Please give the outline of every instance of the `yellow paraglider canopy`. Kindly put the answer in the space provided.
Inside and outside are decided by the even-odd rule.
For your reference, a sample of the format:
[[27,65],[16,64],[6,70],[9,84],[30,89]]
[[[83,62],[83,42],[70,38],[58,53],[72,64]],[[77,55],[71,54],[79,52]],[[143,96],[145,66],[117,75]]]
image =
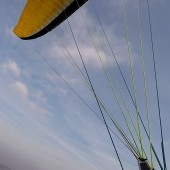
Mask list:
[[41,36],[45,34],[53,29],[76,11],[79,7],[83,5],[87,0],[28,0],[17,25],[14,29],[14,33],[19,37],[22,39],[33,39]]

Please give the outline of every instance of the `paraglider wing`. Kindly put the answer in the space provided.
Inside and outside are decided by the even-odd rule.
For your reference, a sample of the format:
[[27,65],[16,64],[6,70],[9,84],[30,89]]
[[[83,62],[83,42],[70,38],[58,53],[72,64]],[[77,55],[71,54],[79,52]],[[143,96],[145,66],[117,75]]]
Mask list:
[[27,0],[27,2],[20,18],[17,25],[14,29],[14,33],[19,37],[26,40],[29,39],[34,39],[39,37],[45,34],[53,29],[61,23],[68,17],[73,14],[76,10],[86,2],[89,0]]

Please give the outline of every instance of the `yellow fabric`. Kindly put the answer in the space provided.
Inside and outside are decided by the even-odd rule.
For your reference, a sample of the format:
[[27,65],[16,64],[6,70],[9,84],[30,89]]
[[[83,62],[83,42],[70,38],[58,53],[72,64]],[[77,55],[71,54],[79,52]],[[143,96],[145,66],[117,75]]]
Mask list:
[[74,0],[27,0],[26,6],[25,7],[23,11],[19,21],[17,25],[14,29],[14,32],[17,36],[22,37],[28,37],[40,31],[59,15],[63,10],[71,4]]

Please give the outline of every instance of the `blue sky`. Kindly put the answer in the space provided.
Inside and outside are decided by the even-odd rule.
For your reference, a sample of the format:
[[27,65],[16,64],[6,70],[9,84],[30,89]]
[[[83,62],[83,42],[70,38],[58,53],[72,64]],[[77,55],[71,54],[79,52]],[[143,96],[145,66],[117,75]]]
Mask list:
[[[18,20],[26,1],[16,0],[6,0],[0,2],[0,35],[1,39],[0,52],[0,156],[0,163],[8,166],[13,170],[52,170],[56,169],[65,170],[102,170],[121,169],[107,132],[105,126],[101,122],[87,106],[41,58],[42,55],[49,63],[88,104],[99,116],[100,114],[95,99],[70,63],[67,58],[68,54],[62,44],[64,45],[84,73],[83,67],[81,62],[67,23],[65,22],[48,34],[38,39],[31,41],[23,41],[16,37],[12,31]],[[104,46],[109,57],[114,70],[129,108],[132,113],[134,112],[134,107],[115,63],[111,57],[111,53],[109,49],[98,22],[89,2],[68,19],[72,27],[82,55],[97,93],[99,97],[103,100],[121,125],[127,132],[126,127],[115,99],[112,94],[103,72],[102,67],[97,56],[88,32],[89,29],[105,65],[109,71],[109,67],[101,49],[101,41]],[[169,65],[170,61],[169,57],[170,51],[169,45],[170,37],[170,25],[169,20],[170,12],[168,8],[170,4],[165,0],[160,1],[156,0],[150,0],[154,45],[156,61],[161,110],[167,161],[169,167],[170,152],[169,117],[170,107],[169,98],[170,92],[169,87],[170,79],[169,77],[170,69]],[[113,48],[115,54],[129,86],[132,92],[132,89],[127,48],[124,32],[124,27],[121,4],[121,0],[108,0],[106,3],[101,0],[93,0],[97,11]],[[147,85],[152,134],[153,142],[161,159],[159,123],[156,101],[153,66],[146,1],[140,1],[142,35],[147,79]],[[128,24],[129,37],[133,61],[133,65],[139,110],[146,124],[145,102],[144,98],[139,43],[139,38],[137,16],[136,0],[126,0],[126,8]],[[133,156],[120,141],[113,136],[116,145],[125,169],[133,170],[137,168],[137,163]],[[144,143],[148,154],[149,149],[145,134],[142,130]],[[110,127],[114,129],[113,123],[108,122]],[[85,18],[86,24],[84,22],[81,12]],[[160,169],[159,168],[155,160],[156,169]]]

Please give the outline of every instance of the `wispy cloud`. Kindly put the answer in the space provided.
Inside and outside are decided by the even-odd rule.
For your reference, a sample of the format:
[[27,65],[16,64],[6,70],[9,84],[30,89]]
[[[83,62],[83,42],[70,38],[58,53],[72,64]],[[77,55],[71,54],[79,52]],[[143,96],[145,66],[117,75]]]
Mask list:
[[39,90],[38,89],[36,93],[31,96],[36,99],[41,103],[45,104],[47,102],[47,98],[45,97],[43,92]]
[[[29,42],[19,40],[13,37],[11,31],[11,25],[6,25],[3,33],[5,36],[3,49],[0,50],[1,56],[7,56],[0,59],[0,77],[1,81],[0,86],[0,132],[1,136],[0,143],[2,147],[0,149],[0,160],[15,170],[40,170],[52,170],[56,169],[67,170],[85,169],[92,170],[101,170],[105,169],[110,170],[114,168],[119,170],[120,167],[115,155],[105,128],[103,124],[99,121],[77,97],[72,94],[62,80],[46,65],[42,61],[37,55],[25,46]],[[82,64],[72,36],[66,22],[56,28],[56,29],[47,35],[37,40],[31,41],[40,54],[43,54],[49,62],[72,87],[77,90],[79,94],[89,101],[92,107],[97,110],[93,98],[87,90],[81,80],[65,58],[65,54],[68,55],[58,39],[60,38],[74,59],[83,71]],[[87,29],[89,29],[99,53],[102,58],[105,65],[109,67],[102,48],[102,44],[111,62],[112,66],[116,69],[114,61],[111,56],[112,55],[98,22],[92,13],[88,4],[81,8],[87,24],[85,24],[79,10],[73,14],[69,19],[84,60],[87,67],[100,88],[102,93],[105,93],[108,100],[112,100],[107,93],[108,88],[102,88],[102,84],[106,83],[97,76],[102,73],[102,68]],[[127,46],[125,42],[122,28],[119,32],[122,12],[121,6],[122,1],[117,0],[113,1],[101,2],[102,6],[95,0],[96,6],[100,7],[99,15],[118,61],[123,66],[128,65],[127,58]],[[4,9],[0,10],[1,18],[6,24],[7,13],[10,13],[11,22],[13,27],[17,19],[16,14],[19,16],[20,11],[18,10],[17,6],[22,10],[23,1],[19,0],[14,2],[2,1],[10,10],[6,13]],[[124,148],[120,146],[116,140],[120,155],[126,159],[124,162],[131,170],[135,167],[134,163],[127,163],[132,157],[126,157]],[[136,10],[135,0],[127,0],[126,3],[127,14]],[[131,43],[133,57],[135,54],[135,44]],[[168,89],[168,79],[165,85],[164,89]],[[169,141],[165,144],[169,147]],[[168,104],[168,99],[164,98]],[[13,18],[15,12],[15,21]],[[7,39],[9,43],[5,43]],[[145,2],[141,1],[142,5]],[[165,93],[169,90],[164,90]]]
[[17,81],[12,84],[11,85],[12,90],[13,89],[16,94],[20,96],[24,99],[28,98],[29,94],[27,87],[25,84],[19,81]]
[[18,77],[20,77],[21,73],[21,71],[16,62],[15,62],[11,60],[10,60],[6,62],[1,65],[5,72],[6,71],[9,75],[13,76]]
[[[86,64],[89,65],[95,69],[96,68],[101,68],[101,65],[99,57],[100,56],[105,64],[108,65],[106,61],[105,55],[105,51],[108,56],[109,57],[113,65],[114,63],[111,53],[103,33],[99,24],[95,19],[89,15],[89,11],[88,10],[83,8],[82,10],[81,8],[82,14],[79,10],[74,16],[74,17],[69,18],[69,21],[75,36],[81,55],[83,58]],[[82,67],[82,64],[80,59],[80,55],[76,47],[76,45],[71,34],[71,32],[68,26],[67,22],[66,20],[64,25],[63,23],[58,30],[58,33],[55,34],[56,38],[56,39],[52,45],[53,46],[49,46],[48,50],[50,51],[50,55],[55,57],[58,60],[60,60],[60,62],[68,56],[69,58],[69,54],[73,57],[78,66]],[[115,32],[114,31],[114,27],[111,28],[110,26],[104,26],[108,37],[112,46],[113,46],[115,54],[117,57],[118,62],[126,63],[127,59],[127,46],[125,40],[124,42],[124,37],[120,36],[117,36]],[[62,37],[60,38],[59,32],[62,31]],[[85,17],[85,21],[84,23],[84,19]],[[66,47],[67,51],[65,49]]]

